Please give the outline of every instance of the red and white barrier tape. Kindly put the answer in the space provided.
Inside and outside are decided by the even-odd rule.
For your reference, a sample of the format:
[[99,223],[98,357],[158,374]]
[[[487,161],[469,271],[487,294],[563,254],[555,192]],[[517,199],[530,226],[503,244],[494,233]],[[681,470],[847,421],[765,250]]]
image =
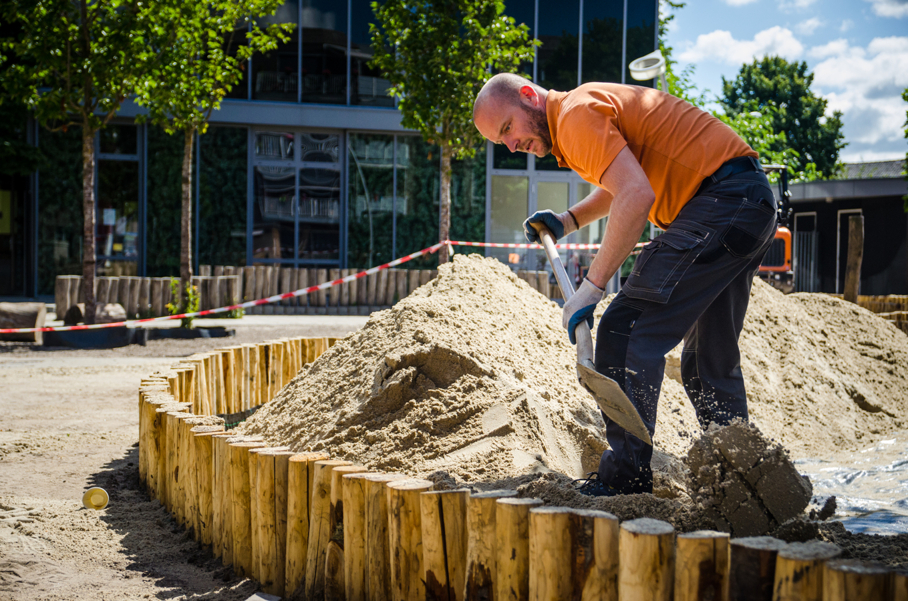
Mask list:
[[226,312],[242,308],[248,308],[277,302],[286,299],[305,295],[355,280],[376,273],[381,270],[391,268],[423,255],[434,253],[446,243],[440,242],[432,246],[382,265],[335,280],[290,292],[280,294],[261,299],[213,309],[189,313],[111,323],[99,324],[34,328],[0,329],[0,334],[58,331],[66,331],[98,329],[133,325],[152,322],[183,319],[189,317],[199,317]]
[[[125,326],[131,326],[144,323],[200,317],[274,303],[286,299],[305,295],[355,280],[404,263],[423,255],[433,253],[445,245],[449,247],[456,246],[529,249],[543,249],[540,244],[492,243],[446,240],[424,249],[384,264],[335,280],[326,282],[313,286],[252,301],[213,309],[181,314],[101,324],[31,328],[0,329],[0,334],[59,331],[89,330]],[[594,250],[599,248],[600,244],[557,244],[556,248],[572,250]],[[642,247],[642,242],[636,247]]]
[[[493,243],[460,241],[448,241],[447,244],[458,246],[501,248],[528,249],[543,249],[542,245],[533,243]],[[559,249],[574,250],[598,250],[602,244],[563,243],[554,245]],[[637,243],[634,248],[639,248],[645,245],[643,243]]]

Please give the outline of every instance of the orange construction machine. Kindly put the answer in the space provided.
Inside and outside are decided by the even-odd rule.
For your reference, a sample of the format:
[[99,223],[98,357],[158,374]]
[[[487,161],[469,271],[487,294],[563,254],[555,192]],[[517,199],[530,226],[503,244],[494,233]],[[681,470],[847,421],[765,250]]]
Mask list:
[[787,167],[780,165],[764,165],[764,170],[767,174],[775,172],[779,172],[778,226],[773,243],[763,259],[758,275],[772,286],[788,294],[794,290],[794,273],[792,267],[792,234],[788,227],[790,216],[790,192],[788,188],[788,172]]

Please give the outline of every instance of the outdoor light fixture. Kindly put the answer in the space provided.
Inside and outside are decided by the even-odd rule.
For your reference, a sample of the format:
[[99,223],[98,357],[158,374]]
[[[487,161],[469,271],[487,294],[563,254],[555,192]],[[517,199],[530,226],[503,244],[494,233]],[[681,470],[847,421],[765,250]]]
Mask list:
[[668,88],[665,77],[666,67],[664,58],[658,49],[650,53],[633,61],[629,64],[629,68],[632,78],[638,81],[643,81],[653,79],[659,76],[662,91],[668,94]]

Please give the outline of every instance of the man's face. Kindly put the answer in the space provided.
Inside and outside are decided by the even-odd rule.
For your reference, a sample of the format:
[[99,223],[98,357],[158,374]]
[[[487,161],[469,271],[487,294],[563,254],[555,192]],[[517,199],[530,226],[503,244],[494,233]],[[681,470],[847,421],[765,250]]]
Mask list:
[[506,145],[512,153],[519,151],[533,154],[539,157],[543,157],[551,152],[552,142],[545,111],[535,94],[529,96],[521,94],[517,102],[508,104],[489,102],[477,112],[475,123],[481,134],[492,142]]

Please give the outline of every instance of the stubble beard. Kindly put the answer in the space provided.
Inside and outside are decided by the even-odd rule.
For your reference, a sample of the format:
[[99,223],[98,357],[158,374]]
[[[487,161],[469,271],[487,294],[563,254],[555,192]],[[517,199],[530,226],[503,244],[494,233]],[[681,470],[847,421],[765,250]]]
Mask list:
[[521,106],[528,118],[530,126],[534,134],[538,137],[542,152],[541,156],[545,156],[551,152],[553,146],[546,113],[544,111],[531,108],[521,104]]

